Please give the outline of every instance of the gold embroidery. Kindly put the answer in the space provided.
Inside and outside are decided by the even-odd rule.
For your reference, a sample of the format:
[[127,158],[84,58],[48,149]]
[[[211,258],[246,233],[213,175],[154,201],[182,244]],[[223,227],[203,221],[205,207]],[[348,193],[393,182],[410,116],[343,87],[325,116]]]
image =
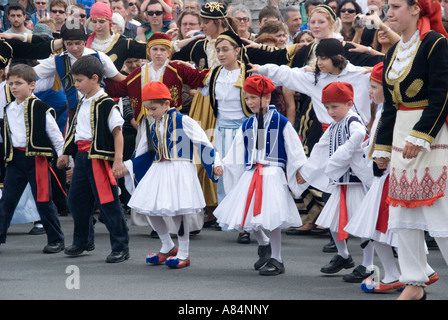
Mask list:
[[435,139],[433,137],[426,133],[421,132],[413,130],[412,130],[410,134],[411,136],[422,139],[429,142],[429,143],[433,143],[431,142]]
[[375,144],[375,150],[379,151],[383,151],[390,152],[392,151],[392,146],[388,145]]
[[175,86],[171,86],[169,89],[170,93],[172,98],[175,103],[176,107],[179,103],[179,91],[177,87]]
[[422,88],[424,84],[423,80],[421,79],[415,79],[407,89],[406,88],[405,95],[410,98],[414,98],[419,93]]
[[210,12],[214,12],[215,9],[220,12],[222,12],[223,9],[224,11],[224,5],[221,3],[216,2],[212,2],[210,3],[206,3],[203,7],[209,9]]

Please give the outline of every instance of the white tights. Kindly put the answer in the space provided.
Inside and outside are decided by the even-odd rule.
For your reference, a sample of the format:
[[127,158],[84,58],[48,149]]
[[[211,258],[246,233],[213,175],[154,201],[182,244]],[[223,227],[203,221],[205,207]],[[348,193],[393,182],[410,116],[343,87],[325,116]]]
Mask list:
[[[372,265],[373,264],[373,260],[374,250],[373,244],[370,240],[367,245],[363,248],[363,260],[362,264],[364,267],[368,267]],[[337,241],[337,232],[332,231],[331,234],[334,240],[338,253],[342,258],[347,259],[349,255],[347,244],[346,240],[341,241]],[[367,239],[361,238],[361,243],[362,243],[369,240]]]
[[[165,222],[163,217],[157,216],[149,216],[151,223],[158,235],[161,241],[162,245],[160,252],[165,253],[169,252],[174,247],[174,243],[172,240]],[[187,259],[189,256],[189,228],[188,223],[184,220],[183,227],[184,231],[181,237],[178,233],[178,252],[176,257],[180,259]],[[179,229],[183,220],[183,216],[174,216],[172,218],[175,225],[176,230],[180,230]]]
[[271,246],[271,258],[275,259],[280,262],[282,262],[281,253],[281,230],[280,228],[276,228],[270,232],[270,237],[267,237],[265,233],[261,230],[254,231],[253,234],[259,246],[264,246],[269,244],[270,242]]

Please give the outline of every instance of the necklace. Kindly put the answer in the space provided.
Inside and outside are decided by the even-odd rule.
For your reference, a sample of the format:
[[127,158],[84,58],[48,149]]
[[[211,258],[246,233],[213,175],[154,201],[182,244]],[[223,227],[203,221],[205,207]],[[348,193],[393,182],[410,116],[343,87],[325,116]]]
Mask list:
[[103,40],[96,37],[93,39],[92,43],[91,48],[100,51],[105,51],[110,45],[115,35],[113,32],[112,35],[106,39]]

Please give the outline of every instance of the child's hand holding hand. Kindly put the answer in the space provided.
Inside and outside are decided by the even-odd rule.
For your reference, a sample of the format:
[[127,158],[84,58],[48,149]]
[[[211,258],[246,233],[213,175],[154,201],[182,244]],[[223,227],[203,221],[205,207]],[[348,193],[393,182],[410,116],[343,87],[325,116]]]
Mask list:
[[301,175],[298,170],[296,173],[296,179],[298,184],[302,184],[306,183],[306,181]]
[[383,170],[387,168],[389,161],[390,163],[390,158],[380,157],[379,158],[375,158],[374,160],[378,167],[378,168]]
[[223,171],[222,166],[217,166],[219,167],[215,167],[214,170],[214,174],[217,176],[223,176]]
[[115,161],[114,160],[112,169],[114,177],[118,179],[124,177],[128,172],[122,161]]
[[58,169],[62,169],[68,167],[69,163],[69,156],[67,155],[61,155],[57,160],[57,164],[56,164]]

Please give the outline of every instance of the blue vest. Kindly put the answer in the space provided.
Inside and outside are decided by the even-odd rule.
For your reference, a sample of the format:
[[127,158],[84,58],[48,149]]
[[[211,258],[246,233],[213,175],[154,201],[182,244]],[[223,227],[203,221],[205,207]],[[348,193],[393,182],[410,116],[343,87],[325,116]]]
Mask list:
[[[269,106],[268,111],[269,113],[272,109],[272,114],[268,126],[264,128],[267,132],[266,137],[265,160],[269,162],[269,165],[281,166],[285,171],[286,167],[287,157],[285,149],[283,131],[288,121],[288,119],[276,111],[275,106]],[[256,114],[244,121],[242,127],[245,149],[245,163],[247,171],[251,169],[254,161],[253,156],[256,149],[256,143],[257,127],[254,128],[254,121],[256,118]]]
[[[67,54],[59,54],[55,56],[55,62],[56,70],[58,74],[62,84],[63,89],[67,99],[69,110],[73,110],[76,108],[78,101],[78,94],[76,89],[74,85],[74,81],[71,73],[70,72],[71,68],[70,59]],[[98,52],[95,52],[93,55],[101,62]]]
[[[135,177],[138,182],[141,179],[149,168],[152,162],[157,162],[165,160],[174,161],[182,160],[193,162],[193,153],[195,144],[190,140],[183,129],[182,120],[183,115],[178,112],[175,108],[171,108],[167,112],[163,119],[163,132],[162,136],[160,135],[158,121],[154,122],[149,126],[150,136],[152,139],[156,152],[152,154],[147,153],[136,158],[132,158],[134,169]],[[214,178],[213,168],[215,155],[215,150],[206,145],[197,144],[199,155],[207,174],[211,180],[217,182]]]

